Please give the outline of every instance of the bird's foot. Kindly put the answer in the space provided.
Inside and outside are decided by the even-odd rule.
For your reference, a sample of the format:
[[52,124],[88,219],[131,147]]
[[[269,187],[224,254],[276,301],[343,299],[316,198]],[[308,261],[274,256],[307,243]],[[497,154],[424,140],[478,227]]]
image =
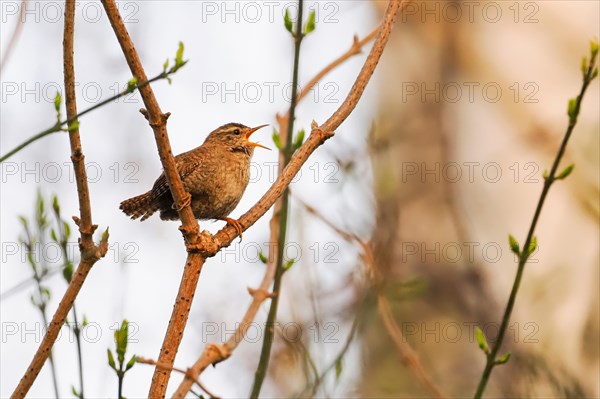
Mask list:
[[243,227],[241,224],[238,220],[231,218],[226,217],[226,218],[222,219],[224,220],[230,225],[235,228],[236,231],[240,238],[240,243],[242,240]]

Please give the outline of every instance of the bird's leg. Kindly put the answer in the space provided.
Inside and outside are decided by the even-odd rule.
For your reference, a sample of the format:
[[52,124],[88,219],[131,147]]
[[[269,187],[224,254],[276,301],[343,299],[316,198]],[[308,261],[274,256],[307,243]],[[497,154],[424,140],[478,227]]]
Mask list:
[[236,231],[240,238],[240,243],[242,240],[243,227],[241,224],[238,220],[232,218],[226,217],[221,219],[221,220],[225,221],[230,225],[235,228]]

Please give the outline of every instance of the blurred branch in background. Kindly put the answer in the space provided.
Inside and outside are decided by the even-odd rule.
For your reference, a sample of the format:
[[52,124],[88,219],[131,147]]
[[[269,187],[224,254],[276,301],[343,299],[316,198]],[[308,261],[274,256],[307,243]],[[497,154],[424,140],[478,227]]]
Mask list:
[[512,251],[517,255],[519,260],[516,274],[499,330],[497,338],[490,349],[487,344],[485,336],[481,332],[480,345],[486,356],[486,364],[474,397],[480,399],[484,392],[492,371],[495,366],[503,364],[509,360],[510,352],[497,359],[498,352],[503,342],[514,306],[526,263],[537,248],[537,239],[534,234],[544,204],[550,188],[556,181],[563,180],[571,174],[574,168],[574,164],[567,166],[562,172],[558,173],[558,168],[570,138],[576,125],[584,95],[591,82],[598,76],[598,69],[595,64],[599,49],[599,45],[597,41],[591,41],[589,58],[584,57],[581,68],[583,84],[577,98],[569,99],[567,111],[569,122],[563,139],[549,172],[544,172],[544,184],[522,249],[515,238],[510,234],[509,243]]
[[104,256],[108,249],[108,229],[104,232],[98,245],[94,244],[93,235],[98,226],[93,224],[87,176],[78,125],[75,91],[75,79],[73,55],[74,37],[75,0],[67,0],[65,7],[65,16],[63,50],[64,68],[64,77],[67,117],[72,119],[68,127],[71,150],[71,157],[75,174],[80,213],[80,217],[72,217],[80,230],[80,239],[79,243],[81,256],[80,262],[53,317],[33,359],[11,397],[16,398],[26,397],[28,392],[48,357],[61,329],[88,274],[96,262]]
[[19,38],[22,29],[24,24],[24,17],[27,5],[28,0],[21,0],[19,7],[19,14],[16,22],[15,27],[9,41],[5,49],[0,62],[0,71],[2,71],[5,67]]

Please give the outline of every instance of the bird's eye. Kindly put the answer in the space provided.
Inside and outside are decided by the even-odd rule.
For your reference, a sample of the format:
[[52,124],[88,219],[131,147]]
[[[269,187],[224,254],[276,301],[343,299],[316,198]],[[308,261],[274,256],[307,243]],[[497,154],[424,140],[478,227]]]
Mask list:
[[236,129],[232,132],[236,135],[239,135],[241,133],[239,129]]

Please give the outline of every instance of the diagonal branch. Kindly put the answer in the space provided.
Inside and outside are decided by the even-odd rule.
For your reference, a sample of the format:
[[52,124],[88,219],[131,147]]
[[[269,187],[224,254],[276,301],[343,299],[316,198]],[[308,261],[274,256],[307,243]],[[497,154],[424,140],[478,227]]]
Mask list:
[[[379,289],[376,294],[377,298],[377,302],[378,312],[388,333],[392,339],[400,356],[402,362],[419,382],[424,389],[428,391],[431,397],[438,399],[445,399],[449,398],[443,391],[434,384],[433,380],[421,363],[416,353],[407,341],[405,337],[393,316],[388,300]],[[381,274],[375,263],[375,257],[373,253],[371,244],[362,240],[357,236],[349,233],[341,229],[326,218],[314,208],[304,202],[300,201],[306,210],[320,220],[348,242],[354,242],[360,246],[362,250],[361,257],[365,265],[367,273],[374,286],[381,284],[382,280]]]
[[[67,316],[86,278],[94,264],[105,255],[108,249],[108,230],[104,233],[98,247],[94,244],[92,235],[97,228],[92,222],[91,206],[86,172],[77,119],[73,119],[69,127],[69,135],[71,150],[71,158],[73,163],[76,181],[80,212],[80,217],[72,217],[79,227],[81,260],[63,297],[49,325],[46,333],[33,359],[12,395],[12,399],[25,397],[39,373],[49,355]],[[75,90],[75,79],[73,55],[75,8],[75,0],[66,0],[63,51],[65,88],[67,116],[70,118],[77,114]]]
[[[140,93],[147,109],[142,111],[153,130],[160,158],[169,187],[182,222],[180,229],[184,237],[188,254],[179,289],[160,353],[157,361],[163,365],[172,366],[184,332],[202,267],[206,258],[201,251],[206,246],[203,242],[208,233],[202,235],[198,234],[199,226],[190,207],[190,194],[185,191],[174,161],[166,127],[166,122],[170,114],[162,112],[150,85],[140,87]],[[102,3],[133,76],[139,81],[148,81],[147,77],[133,43],[124,24],[114,0],[103,0]],[[156,367],[149,393],[149,397],[164,397],[172,369]]]
[[[248,326],[254,319],[262,303],[268,298],[267,294],[273,280],[275,272],[273,256],[269,256],[269,262],[262,281],[258,289],[251,291],[252,301],[234,335],[223,344],[208,344],[200,356],[189,370],[192,376],[197,377],[211,364],[216,364],[230,357],[233,351],[244,338]],[[281,206],[280,195],[283,190],[278,187],[286,187],[308,157],[322,142],[311,143],[309,148],[309,139],[318,137],[312,133],[308,140],[298,151],[310,151],[300,161],[293,157],[288,168],[287,178],[282,175],[283,157],[280,153],[280,168],[278,178],[269,191],[262,197],[260,201],[239,219],[245,229],[255,223],[271,206],[275,201],[275,209],[270,224],[270,247],[274,254],[277,245],[279,212]],[[393,23],[388,20],[394,17],[397,12],[401,2],[397,1],[392,9],[388,8],[385,20],[389,22],[382,24],[361,40],[354,39],[353,45],[348,51],[328,65],[312,79],[309,82],[298,96],[299,102],[311,88],[328,73],[354,55],[360,53],[361,48],[370,41],[383,29],[391,30]],[[226,226],[215,236],[215,248],[221,248],[230,244],[235,237],[230,235],[234,231]],[[172,397],[176,398],[184,398],[193,385],[193,379],[185,377]],[[380,43],[378,52],[371,51],[369,57],[380,57],[390,32],[379,39]],[[287,131],[288,115],[283,116],[277,115],[280,132]],[[378,62],[370,62],[369,68],[374,68]],[[366,86],[368,78],[359,83]],[[282,140],[286,139],[286,135],[281,135]],[[370,77],[370,73],[363,75]]]
[[[281,195],[301,167],[315,150],[334,134],[335,129],[343,122],[356,106],[377,64],[389,37],[396,14],[402,4],[402,0],[391,0],[375,43],[346,100],[325,124],[320,126],[313,122],[311,134],[307,140],[294,155],[275,183],[255,205],[238,220],[245,231],[262,217]],[[213,236],[208,233],[198,235],[196,230],[191,230],[189,226],[197,226],[197,221],[188,219],[186,212],[193,219],[190,208],[184,206],[181,212],[183,224],[181,228],[187,243],[187,248],[190,253],[184,271],[180,288],[158,361],[162,364],[172,366],[178,348],[182,337],[202,265],[205,258],[214,256],[220,249],[229,245],[237,235],[234,228],[226,227]],[[175,169],[166,134],[166,115],[162,114],[149,85],[141,93],[148,111],[148,118],[153,129],[165,171],[177,206],[181,208],[186,197]],[[145,80],[141,64],[113,0],[102,0],[104,7],[134,75],[139,80]],[[160,370],[156,368],[149,395],[153,397],[164,397],[171,370]]]

